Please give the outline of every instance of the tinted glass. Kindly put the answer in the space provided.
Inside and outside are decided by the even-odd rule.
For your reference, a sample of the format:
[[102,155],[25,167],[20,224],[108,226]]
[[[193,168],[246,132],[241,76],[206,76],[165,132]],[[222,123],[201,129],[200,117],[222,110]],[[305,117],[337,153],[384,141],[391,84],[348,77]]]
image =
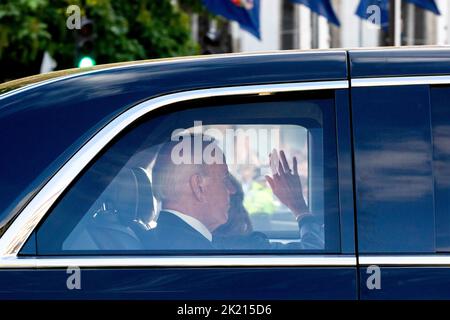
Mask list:
[[395,86],[384,87],[356,88],[352,90],[354,140],[355,148],[355,170],[358,235],[358,246],[361,253],[378,253],[403,252],[407,253],[434,252],[435,244],[432,168],[432,157],[429,100],[429,86]]
[[332,93],[321,92],[321,95],[309,94],[252,98],[209,100],[198,103],[173,105],[141,120],[110,144],[77,179],[54,207],[37,232],[37,251],[39,255],[58,254],[119,254],[186,253],[301,252],[309,253],[339,252],[339,217],[338,213],[335,120]]
[[433,143],[433,161],[434,183],[435,215],[436,213],[436,247],[438,251],[446,252],[450,251],[450,110],[449,105],[450,91],[450,87],[436,87],[431,89],[431,104]]

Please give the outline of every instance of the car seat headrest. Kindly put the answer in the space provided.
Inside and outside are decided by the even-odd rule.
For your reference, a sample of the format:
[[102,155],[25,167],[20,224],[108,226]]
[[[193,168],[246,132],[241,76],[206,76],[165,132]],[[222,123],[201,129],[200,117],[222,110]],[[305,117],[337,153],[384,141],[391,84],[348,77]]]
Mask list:
[[148,224],[153,214],[153,194],[150,180],[144,168],[123,168],[115,179],[116,183],[114,189],[114,194],[113,199],[119,218],[123,223],[127,224],[133,221],[141,221]]

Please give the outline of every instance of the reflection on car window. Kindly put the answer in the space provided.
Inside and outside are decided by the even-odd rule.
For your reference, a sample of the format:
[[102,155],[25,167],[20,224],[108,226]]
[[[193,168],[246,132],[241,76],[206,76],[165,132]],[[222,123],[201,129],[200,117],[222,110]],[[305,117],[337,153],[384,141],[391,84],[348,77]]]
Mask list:
[[321,97],[311,94],[293,97],[269,97],[255,101],[210,101],[206,104],[180,105],[176,112],[166,112],[149,116],[116,139],[78,178],[51,211],[37,231],[37,254],[144,254],[176,252],[180,253],[249,252],[339,252],[339,219],[337,202],[336,145],[334,121],[333,99],[322,92]]
[[450,151],[449,147],[450,139],[450,111],[448,105],[448,100],[450,96],[450,87],[438,87],[431,90],[431,108],[433,143],[433,167],[434,189],[435,212],[436,226],[436,250],[442,252],[450,252],[450,212],[449,208],[450,182]]

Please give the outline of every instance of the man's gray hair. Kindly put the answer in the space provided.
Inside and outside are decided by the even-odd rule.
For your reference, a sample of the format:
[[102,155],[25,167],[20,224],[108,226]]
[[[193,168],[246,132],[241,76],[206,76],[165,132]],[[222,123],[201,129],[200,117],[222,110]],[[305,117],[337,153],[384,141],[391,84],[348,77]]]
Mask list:
[[[152,171],[152,176],[153,192],[156,199],[163,202],[168,200],[172,201],[177,199],[183,190],[185,184],[189,183],[189,178],[195,174],[205,174],[205,164],[202,160],[199,164],[193,161],[194,155],[194,140],[202,141],[202,152],[211,144],[216,142],[212,137],[201,134],[190,134],[188,135],[181,135],[177,137],[181,140],[173,141],[169,141],[163,144],[159,150]],[[173,151],[184,139],[190,139],[190,155],[188,155],[192,161],[188,163],[176,163],[173,158]]]

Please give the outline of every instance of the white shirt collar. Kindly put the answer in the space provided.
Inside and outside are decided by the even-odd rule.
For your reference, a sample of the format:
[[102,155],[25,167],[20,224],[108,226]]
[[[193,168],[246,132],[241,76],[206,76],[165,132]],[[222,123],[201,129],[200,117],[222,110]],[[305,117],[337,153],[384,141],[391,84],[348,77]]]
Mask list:
[[171,213],[175,215],[181,219],[201,234],[209,241],[212,242],[212,236],[211,232],[207,229],[205,225],[203,224],[197,219],[191,216],[187,215],[175,210],[167,209],[161,209],[161,211],[163,211]]

